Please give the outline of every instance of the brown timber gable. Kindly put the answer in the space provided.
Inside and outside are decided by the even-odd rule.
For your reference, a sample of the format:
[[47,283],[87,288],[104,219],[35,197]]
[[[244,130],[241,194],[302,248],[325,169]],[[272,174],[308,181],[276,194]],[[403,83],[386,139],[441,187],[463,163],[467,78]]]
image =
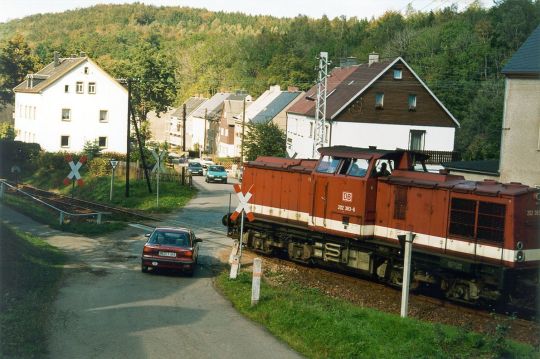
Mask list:
[[[366,123],[427,126],[446,127],[458,127],[453,120],[426,88],[402,62],[398,61],[364,91],[350,104],[335,117],[333,121]],[[376,108],[376,94],[384,94],[383,108]],[[414,109],[409,108],[409,95],[416,95],[416,105]],[[402,69],[402,79],[394,79],[394,69]]]

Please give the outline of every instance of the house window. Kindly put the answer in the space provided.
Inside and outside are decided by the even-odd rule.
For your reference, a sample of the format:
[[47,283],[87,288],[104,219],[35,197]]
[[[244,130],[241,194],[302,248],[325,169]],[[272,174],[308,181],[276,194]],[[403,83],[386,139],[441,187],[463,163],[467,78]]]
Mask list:
[[107,147],[107,137],[99,137],[98,139],[98,143],[99,147],[103,148]]
[[84,74],[88,74],[89,72],[88,67],[84,67]]
[[95,82],[89,82],[88,87],[88,93],[91,94],[95,94],[96,92],[96,86]]
[[61,147],[69,147],[69,136],[61,136]]
[[402,70],[400,69],[394,69],[393,72],[393,78],[396,80],[401,80],[402,78]]
[[411,130],[410,133],[409,145],[409,149],[415,151],[420,151],[424,149],[425,135],[426,131],[422,130]]
[[76,93],[81,94],[83,93],[83,82],[76,82]]
[[375,98],[375,105],[376,109],[381,109],[383,108],[384,100],[384,93],[376,93]]
[[65,85],[64,88],[64,92],[67,93],[69,92],[69,85]]
[[410,94],[408,97],[408,107],[409,111],[415,111],[416,109],[416,95],[414,94]]
[[99,122],[105,123],[103,122],[108,122],[108,111],[106,110],[100,110],[99,117]]
[[64,108],[63,110],[62,108],[62,121],[70,121],[71,119],[71,110],[69,109]]
[[313,135],[314,125],[311,121],[309,124],[310,126],[309,134],[309,138],[313,138]]

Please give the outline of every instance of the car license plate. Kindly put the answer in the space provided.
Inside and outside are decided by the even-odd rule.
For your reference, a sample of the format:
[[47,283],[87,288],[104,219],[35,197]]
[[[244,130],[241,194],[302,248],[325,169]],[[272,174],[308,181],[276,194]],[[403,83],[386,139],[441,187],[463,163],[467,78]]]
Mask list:
[[176,253],[174,252],[165,252],[159,251],[159,256],[168,257],[176,257]]

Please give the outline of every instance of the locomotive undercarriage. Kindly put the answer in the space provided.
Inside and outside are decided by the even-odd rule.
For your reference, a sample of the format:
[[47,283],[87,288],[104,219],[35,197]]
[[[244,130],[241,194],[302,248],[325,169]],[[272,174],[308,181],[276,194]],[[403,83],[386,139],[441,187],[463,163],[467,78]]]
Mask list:
[[[259,221],[245,223],[244,244],[252,250],[267,255],[277,255],[302,264],[333,268],[361,275],[397,288],[402,287],[403,251],[399,244],[393,245],[372,238],[362,239],[351,239],[314,232],[302,227],[286,226],[276,223],[257,220]],[[415,250],[413,256],[411,279],[411,290],[425,288],[431,291],[435,290],[450,300],[470,304],[506,302],[511,297],[509,291],[515,284],[513,274],[499,267],[469,262],[456,258],[440,256]],[[229,235],[238,238],[239,227],[232,224],[229,228]]]

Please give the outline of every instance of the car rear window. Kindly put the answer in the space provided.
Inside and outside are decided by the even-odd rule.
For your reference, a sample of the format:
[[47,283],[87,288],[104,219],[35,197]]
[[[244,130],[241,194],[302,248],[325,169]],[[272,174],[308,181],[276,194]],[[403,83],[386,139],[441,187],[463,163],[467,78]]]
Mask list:
[[210,171],[221,172],[225,172],[225,168],[222,166],[210,166],[209,169]]
[[152,244],[156,244],[172,246],[185,247],[189,247],[190,245],[189,234],[181,232],[173,232],[155,231],[150,238],[148,242]]

